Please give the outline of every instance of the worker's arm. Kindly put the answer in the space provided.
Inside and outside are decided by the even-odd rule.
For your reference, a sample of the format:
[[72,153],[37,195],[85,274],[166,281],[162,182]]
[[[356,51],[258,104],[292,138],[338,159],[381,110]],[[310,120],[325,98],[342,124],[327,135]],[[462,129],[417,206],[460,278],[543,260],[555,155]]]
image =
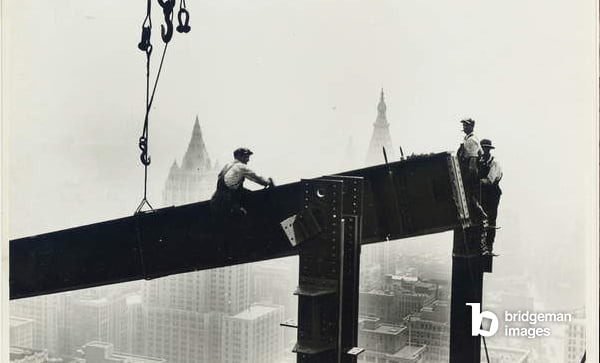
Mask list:
[[499,182],[502,177],[502,172],[499,164],[495,161],[490,165],[490,170],[486,178],[481,179],[481,183],[485,185],[491,185],[496,183]]
[[251,169],[245,165],[243,165],[242,168],[243,173],[245,178],[246,178],[258,184],[265,186],[272,184],[272,180],[271,178],[267,179],[257,174]]

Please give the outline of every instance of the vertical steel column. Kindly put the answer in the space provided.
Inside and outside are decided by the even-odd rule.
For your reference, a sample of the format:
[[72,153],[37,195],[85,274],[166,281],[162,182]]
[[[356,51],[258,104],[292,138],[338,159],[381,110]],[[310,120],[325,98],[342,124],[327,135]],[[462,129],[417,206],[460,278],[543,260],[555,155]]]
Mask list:
[[454,239],[452,263],[451,314],[450,319],[450,363],[479,363],[481,352],[481,340],[479,336],[472,336],[471,331],[471,307],[465,304],[470,303],[482,303],[483,278],[484,268],[483,263],[485,259],[481,255],[480,243],[481,239],[481,227],[471,227],[464,230],[459,228],[454,231]]
[[298,306],[298,340],[294,350],[297,354],[297,363],[355,363],[357,354],[348,354],[357,343],[358,289],[362,201],[362,178],[349,178],[336,176],[311,180],[303,180],[304,194],[304,209],[309,211],[319,225],[320,234],[299,243],[300,269],[299,286],[295,293],[299,297]]
[[362,228],[363,184],[363,178],[358,177],[332,176],[327,178],[343,179],[343,261],[341,281],[341,291],[339,297],[340,313],[339,346],[340,363],[356,363],[357,357],[363,350],[356,348],[358,341],[359,284],[360,270],[360,259]]

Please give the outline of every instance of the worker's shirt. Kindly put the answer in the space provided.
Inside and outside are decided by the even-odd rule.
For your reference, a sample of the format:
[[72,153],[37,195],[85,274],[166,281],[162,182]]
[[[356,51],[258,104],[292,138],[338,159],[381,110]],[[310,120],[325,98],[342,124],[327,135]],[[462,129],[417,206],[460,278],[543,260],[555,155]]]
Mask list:
[[473,157],[478,158],[483,152],[478,139],[473,133],[469,133],[471,134],[466,135],[463,142],[463,153],[462,157],[469,158]]
[[485,177],[491,184],[498,184],[500,181],[503,175],[501,168],[499,164],[494,158],[495,157],[489,157],[491,158],[482,162],[490,169]]
[[223,177],[224,182],[228,188],[236,190],[243,186],[243,183],[246,178],[264,186],[268,184],[267,180],[261,176],[258,175],[245,164],[237,160],[235,160],[224,167],[219,175]]

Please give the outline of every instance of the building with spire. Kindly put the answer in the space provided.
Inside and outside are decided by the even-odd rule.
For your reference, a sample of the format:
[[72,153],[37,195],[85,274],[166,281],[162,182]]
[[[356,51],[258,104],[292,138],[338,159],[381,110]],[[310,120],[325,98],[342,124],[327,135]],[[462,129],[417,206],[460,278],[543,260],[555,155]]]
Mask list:
[[[383,152],[383,148],[385,148],[388,160],[390,162],[395,160],[395,154],[389,129],[389,123],[387,119],[387,107],[383,87],[380,93],[380,99],[377,108],[377,118],[373,126],[373,131],[366,157],[366,166],[371,166],[381,164],[385,162]],[[369,246],[363,249],[363,253],[361,259],[361,266],[367,269],[377,266],[382,274],[393,273],[391,261],[391,251],[390,246],[386,243]]]
[[381,88],[380,99],[377,108],[377,119],[373,125],[374,127],[366,159],[367,166],[377,165],[384,163],[383,148],[385,148],[388,160],[390,161],[395,160],[394,158],[395,154],[389,129],[389,123],[387,119],[387,108],[383,88]]
[[178,205],[196,202],[209,199],[216,185],[218,170],[218,166],[210,160],[206,146],[203,137],[198,117],[196,116],[190,140],[180,166],[178,164],[176,159],[171,166],[163,194],[163,205]]
[[[228,342],[222,342],[222,328],[224,319],[229,316],[233,316],[245,310],[250,306],[249,297],[250,293],[249,264],[243,264],[223,268],[173,275],[145,282],[142,291],[143,310],[145,323],[145,355],[164,357],[168,362],[179,363],[218,363],[222,361],[222,349],[229,349]],[[210,159],[203,137],[198,117],[196,117],[188,146],[180,166],[175,159],[172,165],[163,192],[163,204],[168,205],[178,205],[197,202],[210,198],[216,187],[218,168]]]

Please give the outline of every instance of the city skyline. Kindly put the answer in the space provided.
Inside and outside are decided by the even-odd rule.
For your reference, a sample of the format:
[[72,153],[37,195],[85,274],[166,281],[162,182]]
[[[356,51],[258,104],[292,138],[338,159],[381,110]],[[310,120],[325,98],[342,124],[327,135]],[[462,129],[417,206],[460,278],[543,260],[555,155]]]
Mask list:
[[[281,184],[343,171],[349,144],[357,151],[354,156],[362,166],[384,88],[389,132],[396,161],[400,145],[406,155],[456,150],[463,137],[458,120],[468,116],[476,120],[476,135],[494,140],[494,153],[504,169],[496,249],[501,256],[495,260],[494,273],[484,278],[485,300],[495,307],[526,305],[538,310],[573,310],[591,303],[589,286],[596,218],[597,122],[597,74],[596,2],[507,1],[500,4],[461,0],[450,3],[377,1],[311,1],[307,2],[258,0],[250,3],[226,0],[214,3],[189,3],[192,32],[177,35],[171,43],[149,120],[151,163],[148,176],[148,199],[157,209],[163,202],[163,188],[176,158],[178,169],[197,116],[213,168],[230,160],[232,149],[243,144],[255,151],[251,166]],[[139,161],[138,141],[144,120],[145,54],[137,49],[145,5],[137,3],[101,3],[90,0],[47,3],[25,0],[3,4],[3,183],[3,232],[8,240],[132,215],[143,194],[143,168]],[[406,265],[411,258],[431,265],[433,260],[451,264],[451,237],[449,233],[391,242],[387,247]],[[61,300],[48,296],[39,315],[46,325],[62,330],[65,323],[49,311]],[[151,65],[153,74],[158,66],[160,30],[155,26],[152,39],[156,46]],[[377,284],[380,270],[365,267],[364,277]],[[444,276],[443,268],[427,268],[427,275]],[[154,11],[154,24],[161,25],[161,11]],[[421,264],[405,274],[421,275]],[[61,349],[51,336],[44,344]],[[81,302],[76,311],[90,311]],[[385,269],[400,265],[392,259]],[[33,332],[32,341],[43,340]]]
[[[238,353],[225,353],[228,345],[224,339],[233,333],[222,330],[233,316],[245,316],[244,309],[250,309],[250,272],[265,262],[171,276],[143,283],[140,290],[131,295],[120,295],[126,304],[134,300],[142,303],[136,312],[124,310],[122,317],[137,313],[138,325],[123,325],[124,333],[117,332],[110,324],[119,318],[109,318],[108,311],[114,311],[114,302],[104,297],[82,295],[83,300],[69,302],[57,296],[49,296],[50,301],[61,301],[73,316],[88,316],[90,307],[103,310],[104,322],[82,320],[74,331],[87,332],[91,335],[72,334],[64,322],[64,335],[54,334],[56,350],[64,352],[73,351],[89,342],[104,341],[129,354],[140,354],[177,363],[187,363],[196,361],[217,362],[234,361]],[[423,273],[442,278],[436,281],[449,285],[449,260],[429,260],[435,254],[416,264],[400,253],[423,242],[410,241],[376,244],[365,249],[362,260],[359,338],[368,349],[361,360],[374,358],[404,359],[408,361],[440,362],[447,358],[449,342],[449,315],[438,314],[433,320],[425,320],[426,324],[443,326],[443,334],[433,340],[422,337],[431,335],[423,327],[422,316],[433,316],[434,306],[449,304],[449,290],[444,293],[443,286],[420,281]],[[188,144],[181,159],[175,158],[164,184],[162,205],[166,206],[186,204],[211,195],[220,166],[216,160],[211,159],[204,138],[200,121],[196,115],[193,123]],[[381,89],[369,148],[364,152],[366,163],[382,156],[381,147],[394,149],[389,132],[384,93]],[[231,270],[241,272],[246,298],[233,309],[227,309],[227,302],[218,299],[222,292],[230,290],[225,284],[221,290],[211,290],[210,281],[223,280],[219,275],[229,275]],[[393,276],[401,268],[407,268],[405,277],[398,279],[431,286],[430,295],[416,294],[394,288]],[[384,347],[369,341],[378,341],[378,335],[393,337]],[[197,349],[182,350],[177,347],[203,341]],[[134,337],[143,325],[146,332],[142,337]],[[433,262],[444,269],[422,267]],[[96,334],[90,327],[105,324]],[[171,339],[161,338],[164,334],[177,338],[177,344]],[[361,161],[356,158],[354,167],[360,167]],[[125,342],[116,340],[120,333]],[[246,352],[260,356],[266,353]],[[283,308],[277,317],[284,317]],[[56,341],[61,336],[65,341]],[[435,343],[435,348],[426,348]],[[276,330],[283,329],[276,324]],[[433,236],[422,238],[437,239]],[[291,347],[286,346],[289,354]]]

